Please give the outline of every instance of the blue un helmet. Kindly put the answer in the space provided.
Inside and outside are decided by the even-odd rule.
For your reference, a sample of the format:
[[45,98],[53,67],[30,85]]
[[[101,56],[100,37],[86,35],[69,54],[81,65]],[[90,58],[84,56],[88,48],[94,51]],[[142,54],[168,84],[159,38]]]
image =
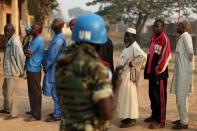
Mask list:
[[105,44],[107,40],[107,34],[105,26],[104,21],[101,16],[91,13],[87,14],[85,14],[78,17],[74,26],[72,34],[72,39],[75,41],[80,42],[84,42],[96,44]]

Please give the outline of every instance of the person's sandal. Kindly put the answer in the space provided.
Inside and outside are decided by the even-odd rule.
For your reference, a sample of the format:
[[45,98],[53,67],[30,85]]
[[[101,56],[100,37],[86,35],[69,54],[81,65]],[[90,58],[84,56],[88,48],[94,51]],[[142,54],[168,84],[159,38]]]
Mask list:
[[25,114],[30,115],[32,115],[31,111],[27,111],[26,113],[25,111]]
[[0,109],[0,113],[9,114],[9,112],[3,109],[1,111]]
[[50,118],[45,119],[46,122],[54,122],[62,120],[60,119],[62,118],[57,118],[52,115],[53,116],[48,117]]
[[164,128],[164,126],[161,126],[161,124],[157,122],[153,122],[155,123],[150,124],[148,128],[151,129],[157,129]]
[[9,116],[4,118],[4,120],[11,120],[19,118],[19,115],[15,116]]
[[183,124],[179,122],[180,123],[178,123],[171,128],[177,130],[184,129],[188,129],[188,124]]
[[42,119],[36,119],[36,118],[32,116],[30,117],[29,117],[23,120],[27,122],[38,121]]
[[173,121],[172,124],[176,124],[180,123],[180,118],[179,120]]

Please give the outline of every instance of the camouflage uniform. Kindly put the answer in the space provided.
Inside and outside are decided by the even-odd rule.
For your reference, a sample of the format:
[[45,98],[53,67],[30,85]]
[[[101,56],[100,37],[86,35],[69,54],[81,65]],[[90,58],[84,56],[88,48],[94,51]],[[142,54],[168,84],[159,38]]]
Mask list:
[[99,117],[96,103],[100,100],[111,97],[113,95],[112,91],[112,87],[110,79],[108,79],[108,73],[109,69],[104,66],[95,50],[90,45],[86,44],[82,44],[78,47],[74,43],[70,48],[65,54],[61,56],[57,64],[56,80],[57,90],[57,94],[59,98],[61,108],[63,112],[63,120],[61,121],[61,125],[60,130],[63,131],[106,131],[108,128],[108,121],[104,121]]

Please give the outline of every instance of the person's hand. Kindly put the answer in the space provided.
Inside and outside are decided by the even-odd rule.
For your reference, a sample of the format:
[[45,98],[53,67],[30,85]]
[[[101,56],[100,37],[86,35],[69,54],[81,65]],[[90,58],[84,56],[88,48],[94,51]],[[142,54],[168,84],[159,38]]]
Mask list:
[[129,67],[133,67],[132,62],[129,62]]
[[27,57],[31,57],[32,56],[32,52],[26,49],[25,50],[24,52]]
[[193,60],[193,54],[189,54],[189,56],[188,57],[190,62],[194,61]]
[[43,68],[44,73],[46,73],[46,67],[44,65]]
[[21,73],[19,77],[22,78],[25,76],[25,73],[22,73],[22,75]]

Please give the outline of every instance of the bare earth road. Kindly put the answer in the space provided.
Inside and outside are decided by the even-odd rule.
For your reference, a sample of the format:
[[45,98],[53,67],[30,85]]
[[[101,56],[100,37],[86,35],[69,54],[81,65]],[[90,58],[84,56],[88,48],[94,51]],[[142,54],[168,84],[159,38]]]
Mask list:
[[[13,120],[5,120],[3,119],[7,116],[3,114],[0,114],[0,131],[58,131],[59,126],[59,122],[50,123],[46,123],[44,120],[49,113],[53,110],[53,106],[52,99],[48,97],[43,96],[42,105],[42,120],[37,122],[26,122],[23,120],[27,117],[25,114],[26,111],[29,111],[29,104],[27,92],[27,87],[26,80],[24,79],[19,79],[17,83],[15,84],[18,84],[17,97],[18,103],[19,108],[20,118]],[[150,108],[149,106],[150,104],[148,96],[148,82],[144,80],[143,79],[142,75],[140,79],[141,81],[138,90],[139,107],[140,117],[137,121],[137,125],[133,127],[125,129],[122,129],[118,128],[118,124],[119,120],[115,118],[111,120],[110,131],[128,131],[132,130],[135,131],[148,130],[150,129],[147,129],[148,124],[144,123],[143,120],[145,117],[149,116],[150,112]],[[197,131],[197,79],[197,75],[195,72],[193,78],[194,84],[193,83],[194,89],[194,93],[190,96],[189,101],[189,129],[186,131]],[[168,93],[167,114],[167,121],[166,128],[157,130],[155,131],[171,131],[171,121],[174,120],[178,119],[178,115],[175,100],[175,96],[169,93],[169,89],[172,77],[172,72],[170,72],[170,77],[168,83]],[[2,87],[3,78],[2,67],[2,62],[0,65],[0,109],[2,109],[3,102]]]

